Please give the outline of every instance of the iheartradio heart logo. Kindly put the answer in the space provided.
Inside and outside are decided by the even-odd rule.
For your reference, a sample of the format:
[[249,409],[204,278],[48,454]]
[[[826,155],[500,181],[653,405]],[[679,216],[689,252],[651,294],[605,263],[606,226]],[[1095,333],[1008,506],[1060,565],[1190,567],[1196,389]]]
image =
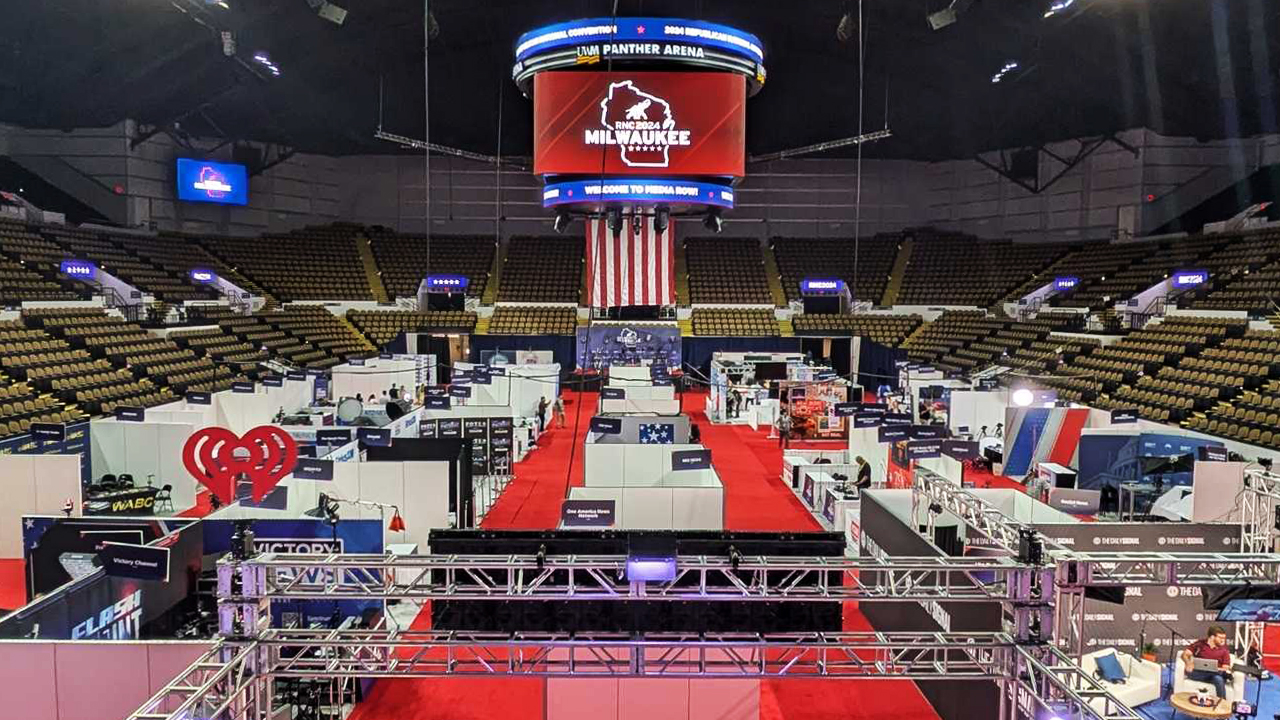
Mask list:
[[268,425],[254,428],[241,437],[223,427],[209,427],[192,434],[184,445],[183,462],[189,473],[212,492],[226,505],[234,501],[237,481],[242,475],[251,482],[253,501],[259,502],[287,475],[294,469],[298,455],[297,443],[289,434],[277,427]]

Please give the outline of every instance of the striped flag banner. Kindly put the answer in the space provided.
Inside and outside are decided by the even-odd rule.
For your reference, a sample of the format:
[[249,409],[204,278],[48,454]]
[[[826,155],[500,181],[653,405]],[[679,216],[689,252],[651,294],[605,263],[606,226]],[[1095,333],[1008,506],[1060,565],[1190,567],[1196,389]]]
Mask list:
[[653,215],[642,217],[639,232],[634,231],[631,215],[623,215],[623,227],[616,237],[609,231],[605,217],[587,221],[588,302],[593,307],[614,307],[640,305],[675,305],[674,254],[674,220],[669,220],[667,228],[660,234],[655,231]]

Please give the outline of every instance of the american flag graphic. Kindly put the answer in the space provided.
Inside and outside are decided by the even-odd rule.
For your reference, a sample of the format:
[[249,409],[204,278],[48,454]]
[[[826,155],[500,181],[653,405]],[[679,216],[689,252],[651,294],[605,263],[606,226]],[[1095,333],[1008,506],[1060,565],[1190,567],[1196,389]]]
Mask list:
[[622,228],[616,236],[610,232],[604,217],[587,221],[588,303],[594,307],[613,307],[643,305],[675,305],[674,254],[674,221],[669,221],[664,233],[656,233],[653,215],[643,216],[638,233],[634,231],[632,217],[624,214]]
[[639,440],[641,444],[674,444],[674,425],[670,423],[646,423],[639,426]]

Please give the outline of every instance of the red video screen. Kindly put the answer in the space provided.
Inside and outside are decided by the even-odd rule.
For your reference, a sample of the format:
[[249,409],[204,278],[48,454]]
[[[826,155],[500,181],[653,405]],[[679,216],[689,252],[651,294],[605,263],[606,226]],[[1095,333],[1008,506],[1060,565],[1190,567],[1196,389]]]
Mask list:
[[729,73],[612,72],[539,72],[534,81],[535,129],[534,174],[600,174],[743,176],[744,170],[746,80],[743,76]]

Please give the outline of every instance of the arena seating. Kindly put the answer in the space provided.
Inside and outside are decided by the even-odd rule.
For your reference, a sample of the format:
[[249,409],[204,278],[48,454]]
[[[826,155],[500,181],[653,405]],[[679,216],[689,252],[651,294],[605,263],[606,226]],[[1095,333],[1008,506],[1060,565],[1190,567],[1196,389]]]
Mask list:
[[945,235],[932,231],[916,233],[909,262],[897,300],[900,305],[971,305],[981,307],[991,306],[1025,281],[1027,276],[1040,272],[1065,253],[1066,249],[1059,246],[1005,241],[984,241],[965,235]]
[[774,238],[772,245],[780,276],[780,280],[788,301],[800,299],[799,283],[806,278],[839,278],[847,283],[855,301],[868,301],[878,305],[882,299],[898,250],[898,236],[881,235],[860,240],[855,254],[855,244],[851,238],[826,239],[802,238]]
[[496,306],[490,319],[489,334],[500,335],[575,335],[577,324],[577,308],[564,306],[544,307],[518,306]]
[[685,254],[691,304],[740,304],[773,305],[774,301],[764,269],[764,258],[759,242],[753,239],[733,238],[690,238],[685,241]]
[[469,297],[482,297],[488,282],[495,249],[493,238],[444,236],[431,236],[429,243],[425,236],[402,235],[380,228],[372,228],[365,232],[376,260],[384,286],[391,297],[416,297],[420,283],[427,274],[449,274],[466,276],[470,281],[466,293]]
[[300,300],[374,300],[353,235],[360,230],[358,226],[334,225],[308,228],[280,236],[266,236],[257,238],[205,237],[202,241],[207,249],[230,266],[249,278],[281,302]]
[[780,336],[779,327],[772,310],[758,309],[696,308],[691,312],[693,335],[729,337],[733,336]]
[[552,237],[515,237],[510,240],[503,263],[497,298],[499,302],[543,303],[579,303],[583,284],[584,242],[581,238]]
[[44,231],[46,236],[66,248],[69,256],[92,261],[108,272],[142,291],[166,303],[175,303],[190,300],[216,300],[219,296],[213,289],[191,283],[185,273],[196,263],[187,262],[188,253],[183,250],[188,244],[173,244],[159,238],[143,236],[107,234],[84,230],[57,229]]
[[1269,315],[1277,311],[1273,301],[1280,293],[1280,232],[1266,230],[1236,235],[1200,261],[1199,265],[1210,272],[1210,286],[1183,298],[1178,305],[1195,309],[1245,311],[1255,315]]
[[[256,379],[260,374],[257,367],[258,363],[266,358],[258,348],[220,327],[173,332],[168,335],[181,347],[187,348],[199,356],[211,358],[216,364],[227,367],[236,376]],[[225,381],[228,386],[237,379],[233,377]]]
[[307,362],[323,360],[326,356],[324,352],[310,348],[295,337],[269,324],[264,318],[264,314],[249,316],[241,316],[222,320],[218,324],[221,329],[269,356],[294,365],[303,365]]
[[380,311],[349,311],[347,316],[354,326],[377,347],[382,347],[403,332],[434,331],[443,330],[468,333],[473,332],[478,319],[475,313],[462,311],[428,312],[378,310]]
[[328,368],[341,363],[352,357],[366,357],[376,354],[376,349],[352,327],[320,305],[288,305],[276,311],[259,315],[277,329],[290,335],[313,351],[293,358],[309,368]]
[[802,335],[848,335],[866,337],[878,343],[896,347],[923,321],[919,315],[889,315],[858,313],[849,315],[823,314],[803,314],[794,316],[792,321],[796,333]]

